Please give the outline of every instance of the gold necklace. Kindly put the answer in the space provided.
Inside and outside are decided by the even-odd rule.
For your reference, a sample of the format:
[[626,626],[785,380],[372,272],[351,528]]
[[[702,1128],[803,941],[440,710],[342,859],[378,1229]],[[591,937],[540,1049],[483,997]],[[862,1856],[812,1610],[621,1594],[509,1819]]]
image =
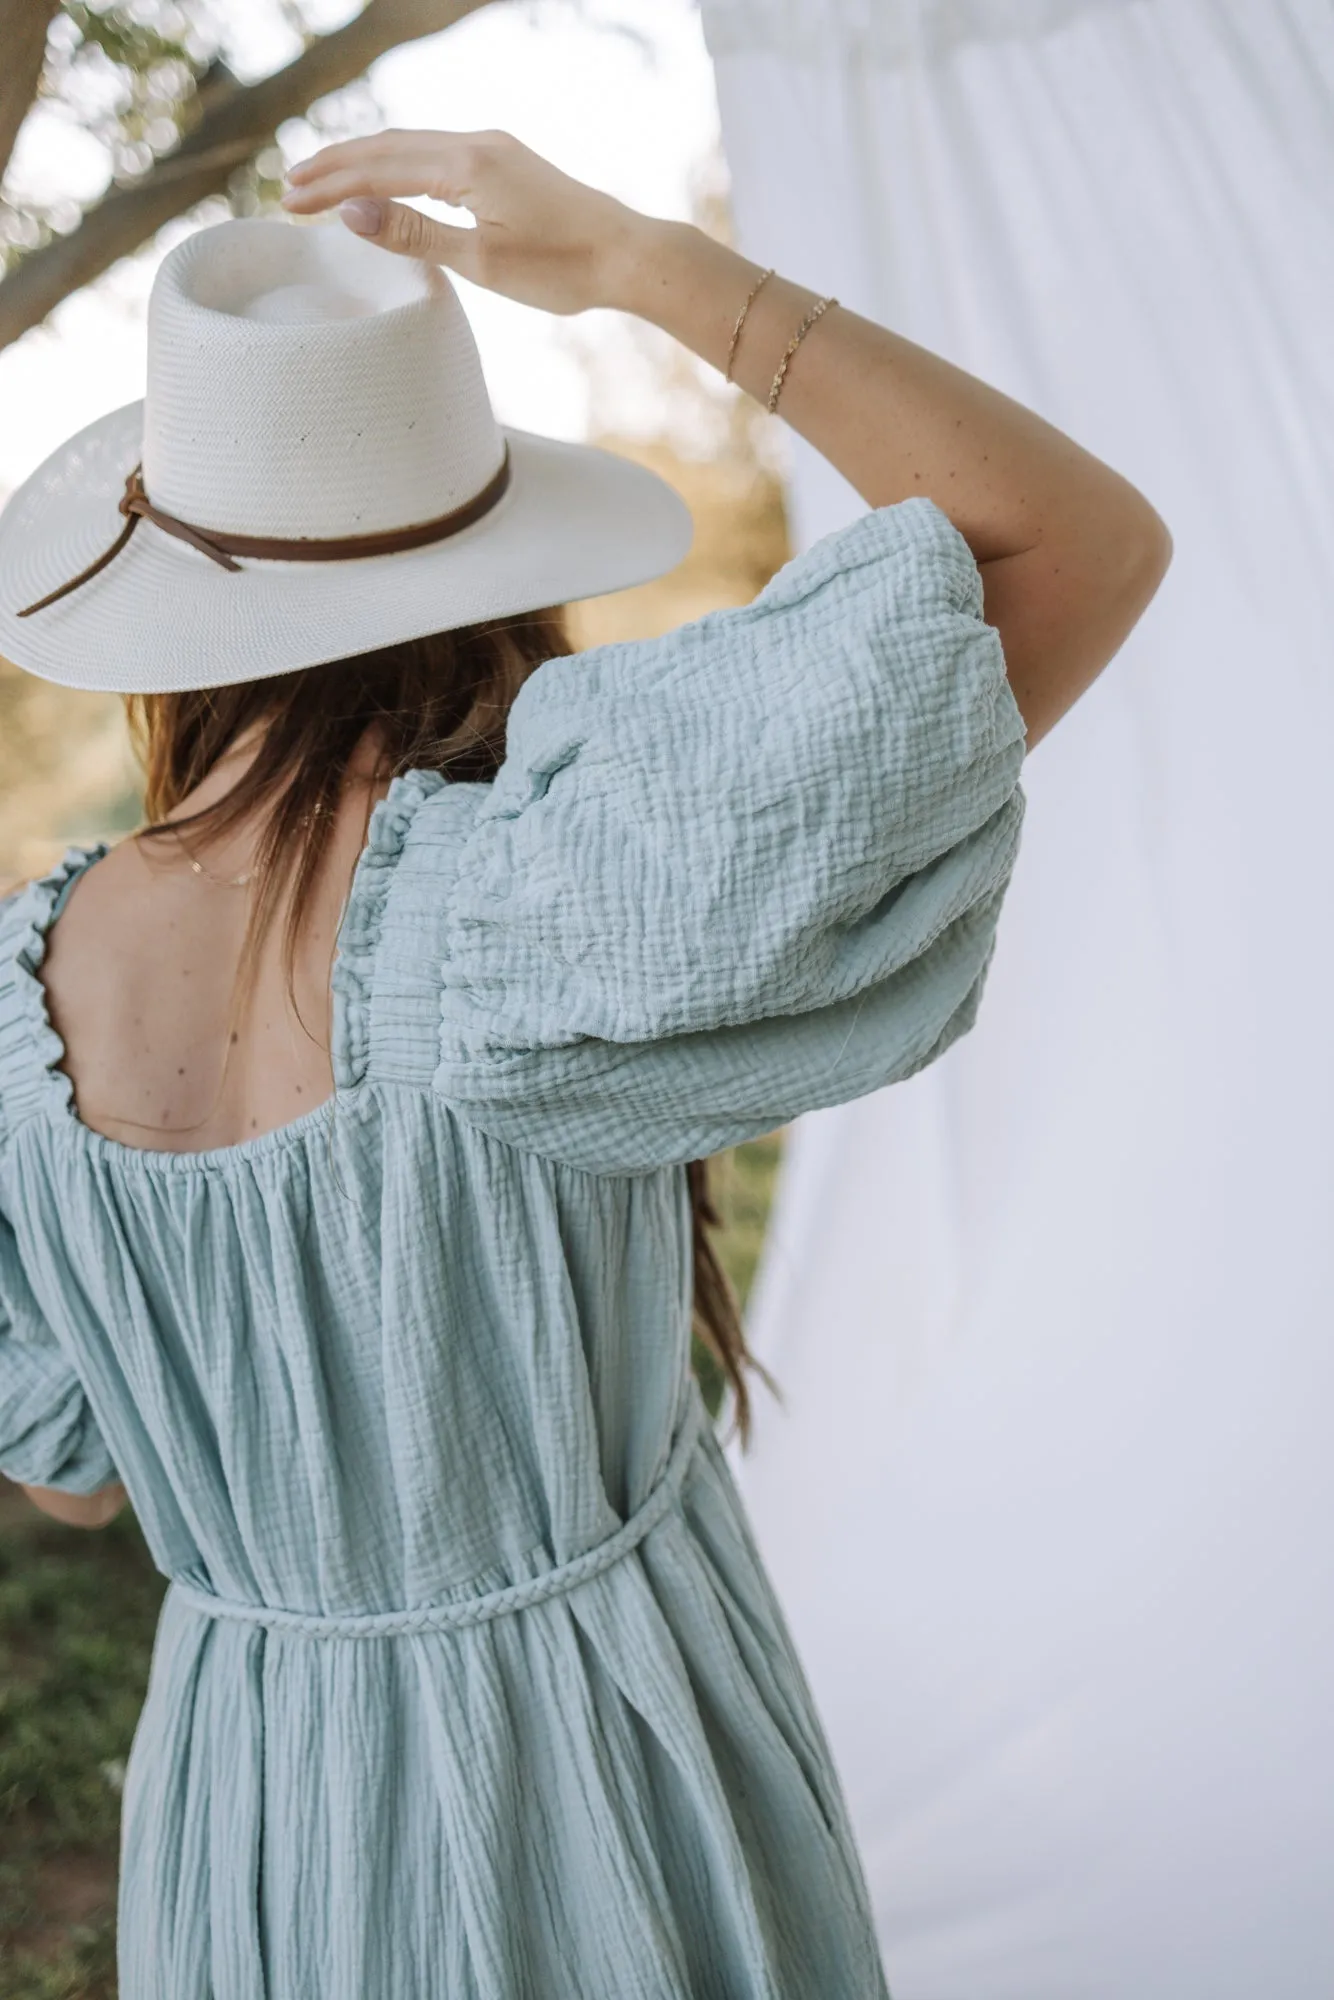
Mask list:
[[180,831],[174,825],[171,830],[181,847],[194,874],[218,886],[232,888],[244,888],[250,884],[254,876],[255,870],[248,870],[230,878],[219,877],[206,868],[193,853]]

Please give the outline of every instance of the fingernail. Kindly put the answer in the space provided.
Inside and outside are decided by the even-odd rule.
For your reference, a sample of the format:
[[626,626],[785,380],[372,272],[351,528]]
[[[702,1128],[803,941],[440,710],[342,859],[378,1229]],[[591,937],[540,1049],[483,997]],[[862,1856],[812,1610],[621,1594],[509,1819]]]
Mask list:
[[357,199],[341,203],[339,212],[343,221],[355,233],[368,236],[376,235],[381,228],[383,212],[381,203],[373,200]]
[[298,198],[298,190],[292,189],[282,195],[281,200],[282,205],[292,205]]

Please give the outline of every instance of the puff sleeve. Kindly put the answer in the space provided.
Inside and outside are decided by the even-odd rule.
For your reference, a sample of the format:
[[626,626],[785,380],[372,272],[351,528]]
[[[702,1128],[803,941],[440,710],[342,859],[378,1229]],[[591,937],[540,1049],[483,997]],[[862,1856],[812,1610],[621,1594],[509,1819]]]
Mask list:
[[86,1496],[118,1480],[118,1472],[96,1424],[79,1377],[44,1320],[23,1276],[11,1227],[0,1214],[0,1471],[14,1481]]
[[459,846],[446,933],[437,1089],[465,1120],[500,1139],[599,1173],[637,1173],[704,1154],[910,1075],[942,1052],[974,1021],[1021,832],[1024,727],[1006,678],[998,634],[983,621],[981,578],[966,543],[934,503],[915,499],[871,513],[786,566],[749,608],[713,614],[657,641],[608,646],[539,668],[512,709],[506,761]]

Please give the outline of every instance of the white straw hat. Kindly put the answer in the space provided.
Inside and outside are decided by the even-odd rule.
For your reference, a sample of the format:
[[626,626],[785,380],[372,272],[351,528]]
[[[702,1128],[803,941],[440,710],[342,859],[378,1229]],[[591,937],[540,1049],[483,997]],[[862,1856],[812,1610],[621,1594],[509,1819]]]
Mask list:
[[500,428],[493,415],[471,329],[454,289],[438,268],[395,256],[333,226],[244,219],[201,230],[168,253],[149,298],[147,399],[107,415],[66,442],[14,494],[0,518],[0,653],[31,673],[72,687],[129,692],[183,690],[261,678],[427,634],[587,597],[645,581],[676,565],[691,544],[689,511],[667,485],[647,470],[605,452]]

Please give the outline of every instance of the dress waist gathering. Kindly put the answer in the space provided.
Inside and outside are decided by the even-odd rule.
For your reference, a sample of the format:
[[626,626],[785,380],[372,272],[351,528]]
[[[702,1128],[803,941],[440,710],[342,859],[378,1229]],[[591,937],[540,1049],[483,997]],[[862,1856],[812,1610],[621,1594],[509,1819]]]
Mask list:
[[571,1560],[514,1584],[443,1604],[367,1613],[311,1613],[224,1597],[181,1578],[172,1578],[168,1594],[179,1603],[214,1618],[242,1622],[302,1636],[345,1639],[386,1637],[471,1627],[563,1595],[597,1577],[628,1556],[665,1517],[679,1497],[686,1471],[702,1436],[706,1416],[698,1392],[690,1398],[665,1468],[643,1502],[618,1530]]

